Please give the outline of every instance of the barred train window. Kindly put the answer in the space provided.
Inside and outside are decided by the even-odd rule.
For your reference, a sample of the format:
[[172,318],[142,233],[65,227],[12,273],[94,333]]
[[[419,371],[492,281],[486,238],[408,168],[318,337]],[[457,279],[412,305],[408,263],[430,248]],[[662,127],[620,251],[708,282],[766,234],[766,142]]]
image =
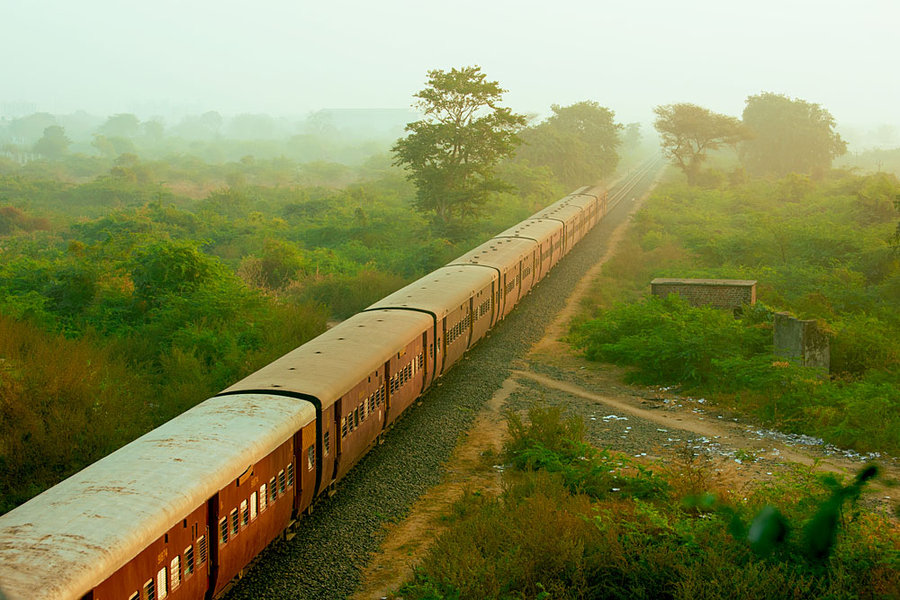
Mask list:
[[153,579],[149,579],[144,585],[144,600],[155,600],[156,596],[155,595],[155,587]]
[[[294,481],[294,470],[293,463],[289,463],[287,466],[287,487],[289,488],[293,487]],[[313,462],[315,465],[315,447],[311,446],[313,453]]]
[[267,495],[267,486],[264,482],[260,487],[259,492],[259,500],[260,504],[259,508],[260,512],[264,511],[267,507],[268,496]]
[[227,518],[222,518],[219,523],[220,535],[220,544],[223,545],[227,543],[229,535],[228,527]]
[[344,438],[348,435],[348,428],[347,419],[342,417],[341,422],[341,437]]
[[251,521],[256,519],[258,512],[257,502],[258,502],[257,492],[254,491],[250,496],[250,517]]
[[166,567],[164,567],[158,571],[157,578],[157,584],[158,598],[162,600],[167,597],[168,593],[167,584],[167,571]]
[[328,457],[330,450],[330,431],[325,431],[323,437],[323,452],[324,456]]
[[194,570],[194,550],[192,545],[191,545],[184,549],[184,573],[185,579],[192,574]]
[[246,526],[249,522],[249,508],[247,500],[243,500],[240,505],[241,519],[241,525]]
[[208,552],[207,545],[207,540],[205,536],[201,536],[197,539],[198,559],[198,566],[202,566],[206,563],[207,559]]
[[308,470],[311,471],[315,466],[315,446],[309,446],[307,453],[307,458]]
[[277,499],[277,493],[276,480],[274,477],[269,480],[270,500],[273,504]]
[[237,509],[233,509],[230,513],[231,525],[231,531],[233,536],[238,534],[239,530],[239,517]]
[[134,592],[129,598],[128,600],[139,600],[139,594],[138,592]]
[[180,556],[176,556],[171,560],[170,567],[170,574],[171,588],[173,591],[178,588],[181,582],[181,573]]
[[285,476],[285,471],[281,470],[278,474],[278,495],[284,494],[286,481]]

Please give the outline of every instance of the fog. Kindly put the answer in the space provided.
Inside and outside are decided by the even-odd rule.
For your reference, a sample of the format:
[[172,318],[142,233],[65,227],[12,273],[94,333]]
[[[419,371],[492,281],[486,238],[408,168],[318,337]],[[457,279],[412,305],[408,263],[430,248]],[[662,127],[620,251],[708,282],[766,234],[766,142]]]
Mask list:
[[621,122],[650,122],[653,105],[676,102],[692,102],[739,117],[747,96],[770,90],[822,104],[834,115],[842,129],[875,131],[880,125],[899,124],[900,84],[894,73],[900,52],[900,4],[893,0],[872,0],[854,5],[848,2],[771,0],[738,3],[718,0],[557,1],[458,0],[451,3],[393,0],[387,2],[279,0],[158,0],[138,3],[113,0],[4,2],[0,24],[0,118],[40,111],[62,114],[82,109],[93,114],[134,113],[143,119],[161,115],[168,126],[186,115],[214,111],[227,115],[254,113],[301,117],[319,109],[409,108],[412,94],[423,87],[427,70],[477,64],[507,89],[506,103],[522,114],[547,115],[551,104],[569,104],[589,98],[613,109]]

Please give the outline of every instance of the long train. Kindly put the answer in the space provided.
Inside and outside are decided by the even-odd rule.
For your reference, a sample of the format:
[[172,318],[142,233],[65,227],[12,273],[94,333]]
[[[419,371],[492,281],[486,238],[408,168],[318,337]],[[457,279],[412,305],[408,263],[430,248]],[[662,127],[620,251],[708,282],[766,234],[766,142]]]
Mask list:
[[0,596],[10,600],[177,600],[215,598],[275,538],[341,479],[405,410],[513,308],[607,212],[607,195],[598,188],[581,188],[446,265],[390,295],[221,392],[0,517]]

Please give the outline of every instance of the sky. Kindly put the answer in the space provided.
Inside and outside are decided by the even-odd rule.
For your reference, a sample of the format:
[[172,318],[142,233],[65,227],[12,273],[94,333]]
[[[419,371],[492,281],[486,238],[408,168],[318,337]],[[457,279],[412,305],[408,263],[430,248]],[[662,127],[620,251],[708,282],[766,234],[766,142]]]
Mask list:
[[446,3],[423,0],[152,0],[0,0],[0,103],[32,103],[39,112],[66,113],[81,109],[100,115],[134,111],[139,117],[216,110],[226,116],[248,112],[298,117],[323,108],[409,108],[414,93],[424,87],[428,70],[476,65],[508,91],[504,99],[516,112],[545,116],[553,105],[593,100],[614,110],[620,122],[651,122],[655,105],[686,101],[739,117],[748,95],[771,91],[821,104],[842,124],[900,124],[900,29],[900,0],[743,0],[541,0],[454,0]]

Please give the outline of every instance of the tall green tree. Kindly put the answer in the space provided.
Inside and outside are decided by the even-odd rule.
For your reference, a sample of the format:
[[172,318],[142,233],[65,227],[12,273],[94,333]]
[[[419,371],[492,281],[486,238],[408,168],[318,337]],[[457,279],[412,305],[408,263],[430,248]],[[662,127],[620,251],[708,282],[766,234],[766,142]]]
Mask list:
[[407,124],[408,136],[397,141],[393,148],[395,164],[404,166],[409,170],[408,179],[416,185],[416,207],[423,212],[433,212],[438,221],[446,225],[461,217],[475,214],[485,204],[492,193],[507,190],[510,186],[496,177],[495,168],[500,161],[512,154],[519,142],[516,132],[525,124],[525,117],[499,105],[504,91],[496,81],[489,81],[478,65],[458,69],[429,71],[427,87],[414,95],[419,100],[413,105],[425,114],[425,119]]
[[569,188],[593,184],[615,171],[619,158],[617,150],[621,142],[619,133],[623,126],[614,121],[615,113],[593,101],[584,101],[565,107],[555,105],[551,107],[554,114],[545,121],[522,132],[521,137],[524,143],[517,153],[517,158],[536,166],[548,165],[556,179]]
[[706,108],[688,103],[679,103],[658,106],[653,110],[657,116],[654,126],[661,136],[661,143],[664,153],[686,174],[689,184],[695,184],[708,151],[719,149],[724,145],[735,145],[746,136],[740,121],[736,118],[714,112]]
[[58,159],[65,155],[69,146],[72,142],[66,135],[63,127],[56,125],[52,125],[45,129],[42,137],[35,143],[33,148],[36,153],[51,159]]
[[835,121],[831,114],[820,105],[774,93],[765,93],[748,97],[742,118],[752,136],[740,146],[741,159],[749,174],[783,176],[791,172],[817,174],[829,169],[834,158],[846,152],[847,144],[835,130]]

